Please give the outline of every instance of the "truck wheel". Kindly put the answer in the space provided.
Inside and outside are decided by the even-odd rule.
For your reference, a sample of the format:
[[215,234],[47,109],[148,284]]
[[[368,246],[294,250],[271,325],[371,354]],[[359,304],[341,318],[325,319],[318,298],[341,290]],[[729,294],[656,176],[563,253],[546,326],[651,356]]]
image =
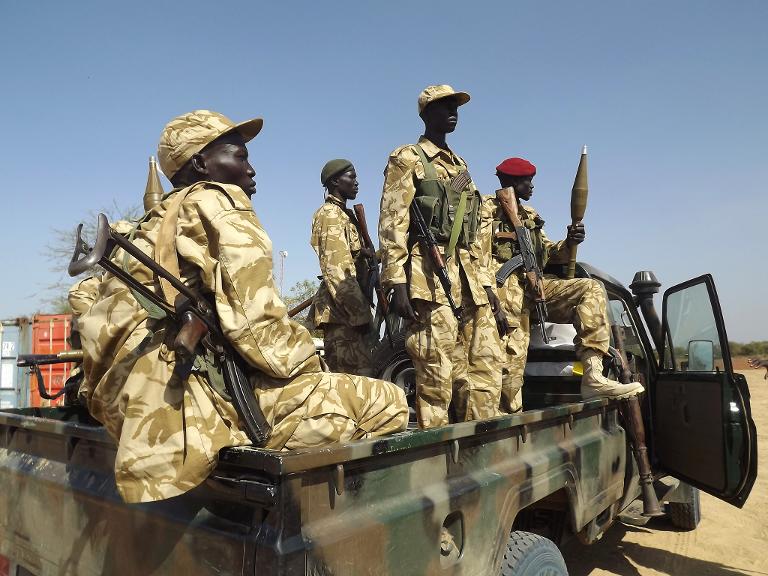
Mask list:
[[374,377],[389,381],[399,386],[404,391],[409,408],[409,422],[416,422],[415,405],[415,373],[412,362],[405,348],[405,333],[397,332],[393,337],[391,347],[387,338],[384,338],[374,350],[373,355]]
[[500,576],[569,576],[562,554],[554,542],[540,535],[522,531],[515,531],[510,534],[501,569]]
[[691,497],[689,502],[671,502],[667,504],[667,512],[673,525],[682,530],[692,530],[696,529],[701,520],[700,493],[698,488],[691,487]]

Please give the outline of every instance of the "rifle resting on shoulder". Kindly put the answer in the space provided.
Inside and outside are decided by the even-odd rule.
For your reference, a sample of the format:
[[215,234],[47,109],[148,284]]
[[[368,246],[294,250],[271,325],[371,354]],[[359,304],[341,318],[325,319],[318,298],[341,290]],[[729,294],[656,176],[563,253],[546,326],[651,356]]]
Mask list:
[[545,344],[549,342],[549,338],[546,333],[545,322],[548,316],[543,284],[543,275],[535,255],[529,229],[523,225],[518,213],[515,193],[513,188],[504,188],[496,191],[496,197],[501,208],[507,218],[514,228],[514,232],[520,253],[503,264],[496,276],[497,285],[502,286],[511,273],[517,268],[522,265],[530,294],[533,300],[539,321],[542,337]]
[[[365,215],[364,204],[354,204],[353,209],[364,246],[370,250],[374,255],[370,257],[366,256],[368,280],[366,284],[367,290],[365,296],[372,302],[372,292],[375,291],[377,296],[377,311],[381,310],[381,316],[384,322],[385,330],[390,346],[393,347],[392,337],[388,319],[389,311],[389,304],[380,281],[379,264],[374,245],[370,236]],[[381,326],[377,324],[377,330]]]

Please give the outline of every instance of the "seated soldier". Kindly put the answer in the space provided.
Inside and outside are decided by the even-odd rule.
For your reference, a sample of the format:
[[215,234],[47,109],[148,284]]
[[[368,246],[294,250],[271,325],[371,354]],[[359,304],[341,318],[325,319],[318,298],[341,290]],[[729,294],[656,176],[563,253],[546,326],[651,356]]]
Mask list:
[[318,257],[322,276],[322,283],[313,302],[312,313],[314,325],[323,330],[325,360],[331,370],[371,377],[373,371],[371,337],[373,333],[373,321],[370,304],[361,287],[360,282],[367,270],[366,256],[372,256],[374,252],[362,246],[357,220],[347,205],[347,200],[354,200],[358,192],[357,174],[351,162],[344,159],[335,159],[326,163],[321,172],[321,182],[327,191],[325,202],[314,214],[312,223],[311,244]]
[[[605,293],[599,282],[591,279],[561,279],[545,277],[543,283],[549,322],[574,324],[577,334],[574,342],[583,367],[581,394],[583,399],[599,398],[625,398],[644,391],[640,383],[621,384],[603,376],[603,356],[607,354],[610,341],[610,330]],[[530,318],[531,300],[526,288],[527,283],[521,266],[497,290],[511,329],[504,339],[506,358],[503,368],[501,408],[503,412],[511,413],[522,409],[521,392],[530,336]],[[541,269],[549,262],[567,262],[569,254],[569,245],[581,243],[585,236],[583,225],[569,226],[566,240],[555,243],[549,240],[543,230],[544,221],[534,209],[520,203],[530,199],[534,188],[532,180],[536,172],[535,166],[523,158],[509,158],[496,167],[501,188],[513,188],[518,204],[518,213],[523,225],[530,230],[535,256]],[[515,231],[494,196],[484,197],[479,238],[483,248],[484,257],[490,259],[490,273],[495,274],[504,263],[520,252],[516,240],[510,239],[508,232]]]
[[[163,264],[166,257],[176,260],[178,275],[185,284],[208,296],[217,314],[223,334],[250,367],[249,378],[272,434],[265,448],[283,450],[377,436],[405,430],[409,414],[402,390],[390,383],[363,377],[323,372],[309,331],[289,318],[273,281],[272,244],[252,209],[250,197],[255,193],[254,173],[245,144],[261,130],[262,119],[254,119],[237,125],[218,113],[200,110],[175,118],[164,128],[159,145],[160,167],[175,187],[157,207],[151,208],[130,235],[134,244]],[[139,303],[130,290],[110,274],[105,274],[94,303],[79,318],[84,354],[84,369],[88,386],[87,407],[118,443],[115,471],[118,490],[126,502],[155,501],[179,495],[202,483],[215,466],[220,448],[249,444],[234,407],[212,373],[218,367],[203,362],[187,375],[177,368],[172,345],[177,328],[168,319],[158,319]],[[118,249],[111,259],[150,289],[173,301],[147,268]]]

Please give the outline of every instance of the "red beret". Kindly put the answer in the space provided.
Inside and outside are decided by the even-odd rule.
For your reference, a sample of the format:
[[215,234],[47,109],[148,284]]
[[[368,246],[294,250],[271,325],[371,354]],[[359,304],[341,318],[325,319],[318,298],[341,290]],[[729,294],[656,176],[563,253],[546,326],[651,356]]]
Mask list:
[[496,167],[497,173],[513,176],[522,177],[531,177],[536,175],[536,167],[528,161],[522,158],[515,157],[506,159]]

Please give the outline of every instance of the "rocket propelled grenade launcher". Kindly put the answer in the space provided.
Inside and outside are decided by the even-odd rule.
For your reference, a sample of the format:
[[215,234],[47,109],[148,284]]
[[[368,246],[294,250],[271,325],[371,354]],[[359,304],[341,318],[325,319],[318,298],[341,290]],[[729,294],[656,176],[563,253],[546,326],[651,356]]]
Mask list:
[[[583,145],[582,151],[579,164],[572,189],[571,200],[571,211],[572,225],[576,225],[582,222],[586,210],[588,194],[588,187],[587,146]],[[570,254],[567,272],[567,278],[572,279],[575,275],[575,268],[578,246],[574,244],[570,246]]]
[[[98,264],[130,288],[135,297],[141,296],[176,323],[178,330],[173,347],[179,362],[192,364],[201,345],[214,354],[223,376],[225,387],[238,414],[242,429],[256,446],[263,446],[270,437],[271,429],[260,407],[241,365],[242,360],[222,333],[214,311],[206,298],[185,284],[126,238],[112,230],[105,215],[99,213],[95,243],[91,249],[82,237],[82,223],[78,226],[75,250],[68,268],[69,276],[77,276]],[[179,293],[173,305],[145,285],[134,278],[119,265],[110,260],[110,255],[117,246],[152,271],[156,276],[169,282]]]

